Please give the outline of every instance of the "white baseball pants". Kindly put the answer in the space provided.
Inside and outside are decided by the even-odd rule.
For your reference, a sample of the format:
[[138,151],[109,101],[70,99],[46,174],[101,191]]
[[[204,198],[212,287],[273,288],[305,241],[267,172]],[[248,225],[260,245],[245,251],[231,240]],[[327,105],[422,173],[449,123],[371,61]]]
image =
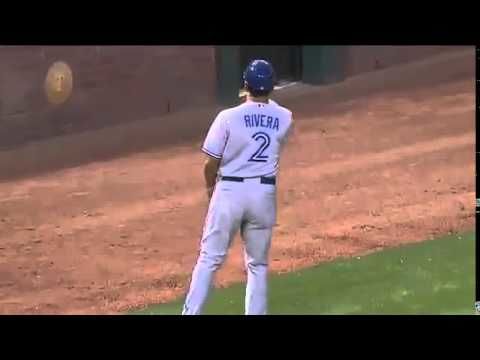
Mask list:
[[202,235],[200,254],[193,272],[189,291],[183,308],[182,315],[197,315],[201,313],[209,293],[215,272],[221,267],[225,260],[229,248],[236,233],[239,229],[244,243],[245,264],[248,276],[247,281],[245,303],[245,315],[262,315],[267,313],[267,292],[268,258],[271,243],[272,229],[276,220],[276,185],[261,183],[260,178],[251,178],[238,182],[221,180],[217,183],[211,200]]

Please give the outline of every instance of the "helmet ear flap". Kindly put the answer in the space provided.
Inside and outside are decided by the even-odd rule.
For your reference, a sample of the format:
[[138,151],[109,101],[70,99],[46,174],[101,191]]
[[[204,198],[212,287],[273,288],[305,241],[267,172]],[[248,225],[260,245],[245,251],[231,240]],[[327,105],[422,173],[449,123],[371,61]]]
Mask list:
[[247,72],[248,68],[244,70],[242,77],[242,85],[245,90],[249,90],[248,89]]

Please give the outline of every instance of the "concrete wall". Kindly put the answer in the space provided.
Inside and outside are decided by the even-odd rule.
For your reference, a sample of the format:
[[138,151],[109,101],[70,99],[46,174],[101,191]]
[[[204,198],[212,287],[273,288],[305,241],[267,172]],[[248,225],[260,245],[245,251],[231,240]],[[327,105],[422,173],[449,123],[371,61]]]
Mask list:
[[449,51],[456,51],[469,48],[465,46],[348,46],[346,50],[346,58],[345,71],[347,77],[392,66],[397,64],[404,63],[426,58],[430,56]]
[[[214,48],[207,46],[4,46],[0,48],[0,149],[10,147],[31,141],[63,134],[104,127],[111,125],[139,120],[153,116],[159,116],[192,106],[214,103],[216,98],[216,81]],[[47,101],[43,89],[44,79],[50,64],[59,60],[67,62],[73,70],[74,86],[71,98],[65,103],[59,106],[50,105]]]

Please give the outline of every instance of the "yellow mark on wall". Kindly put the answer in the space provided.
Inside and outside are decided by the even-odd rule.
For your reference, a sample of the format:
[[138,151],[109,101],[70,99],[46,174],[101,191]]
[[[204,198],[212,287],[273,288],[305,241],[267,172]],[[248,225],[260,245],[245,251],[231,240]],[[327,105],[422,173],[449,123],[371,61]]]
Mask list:
[[47,98],[50,103],[58,105],[65,102],[70,96],[72,92],[73,86],[73,74],[71,69],[67,63],[61,61],[57,61],[51,65],[47,73],[45,80],[45,90]]

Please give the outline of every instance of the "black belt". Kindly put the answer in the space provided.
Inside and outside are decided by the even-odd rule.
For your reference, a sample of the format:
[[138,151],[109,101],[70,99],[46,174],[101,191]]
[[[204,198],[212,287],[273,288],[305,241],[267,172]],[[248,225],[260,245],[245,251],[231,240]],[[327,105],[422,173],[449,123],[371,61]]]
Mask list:
[[[276,183],[276,178],[274,177],[260,177],[260,183],[263,184],[275,185]],[[246,179],[242,177],[225,176],[222,176],[221,179],[223,181],[242,182]]]

